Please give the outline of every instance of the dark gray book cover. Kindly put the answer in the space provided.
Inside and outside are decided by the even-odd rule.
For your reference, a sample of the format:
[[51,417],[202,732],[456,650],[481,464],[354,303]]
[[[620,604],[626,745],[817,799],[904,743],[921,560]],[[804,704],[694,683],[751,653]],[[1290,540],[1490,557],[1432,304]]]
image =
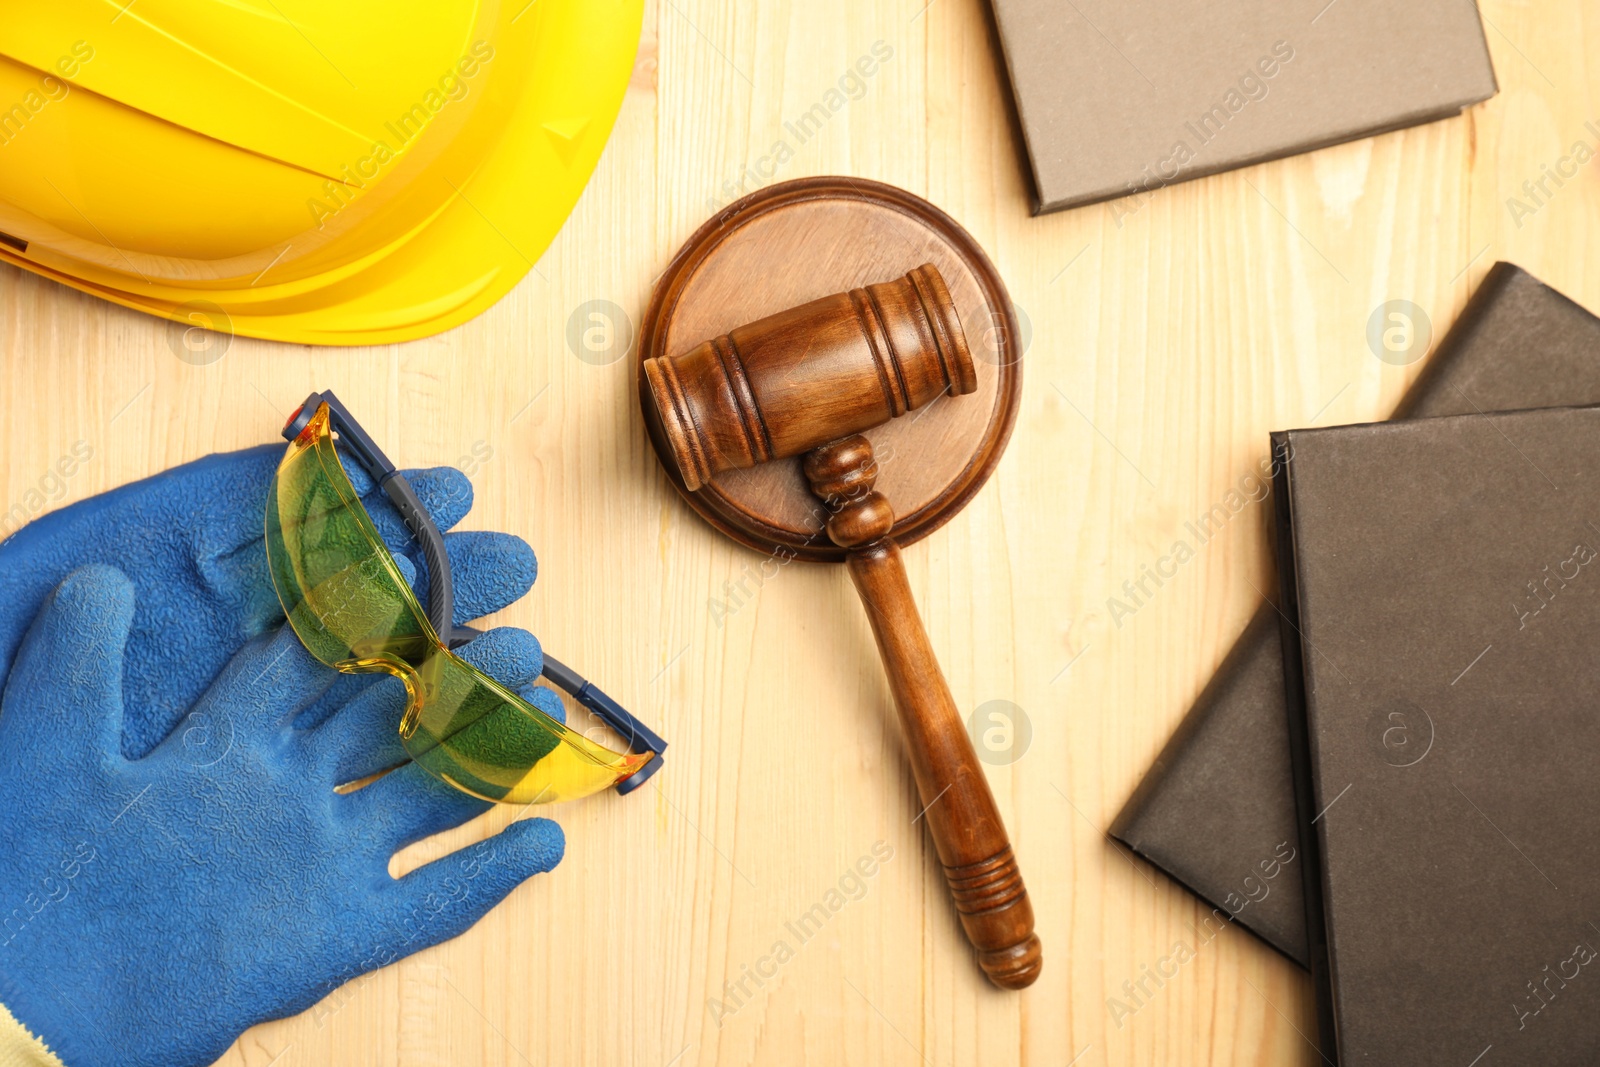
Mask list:
[[1132,198],[1119,209],[1131,213],[1168,184],[1454,115],[1496,93],[1496,82],[1474,0],[1121,0],[993,0],[995,18],[1034,182],[1036,211],[1049,211],[1120,197]]
[[1600,1060],[1600,805],[1600,506],[1600,407],[1454,416],[1274,434],[1284,668],[1313,975],[1317,981],[1322,1053],[1331,1063],[1589,1066]]
[[[1283,669],[1274,608],[1262,607],[1112,825],[1111,835],[1304,966],[1307,962],[1303,898],[1296,877],[1265,877],[1288,843],[1291,848],[1297,838],[1285,721]],[[1395,413],[1397,418],[1600,402],[1600,319],[1514,265],[1499,262],[1491,269]]]

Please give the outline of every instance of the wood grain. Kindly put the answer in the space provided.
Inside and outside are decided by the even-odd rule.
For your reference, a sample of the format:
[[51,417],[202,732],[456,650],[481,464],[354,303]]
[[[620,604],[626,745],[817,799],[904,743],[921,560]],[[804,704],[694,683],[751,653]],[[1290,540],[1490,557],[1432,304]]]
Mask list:
[[[233,1066],[389,1065],[950,1064],[1152,1067],[1311,1064],[1309,985],[1300,971],[1238,929],[1195,933],[1206,911],[1180,886],[1116,851],[1102,832],[1269,588],[1263,508],[1244,511],[1119,627],[1105,605],[1265,455],[1270,429],[1382,418],[1423,365],[1384,365],[1365,346],[1368,315],[1392,297],[1416,301],[1442,333],[1495,258],[1511,259],[1590,307],[1600,309],[1600,174],[1592,163],[1520,225],[1506,204],[1600,119],[1600,18],[1584,0],[1481,0],[1502,93],[1463,117],[1164,189],[1131,215],[1098,206],[1032,219],[992,32],[981,0],[751,5],[675,0],[651,7],[641,67],[601,166],[565,229],[523,284],[485,316],[438,339],[374,349],[329,352],[240,340],[205,366],[176,357],[177,329],[9,269],[0,270],[0,501],[8,507],[42,485],[55,507],[207,453],[271,441],[285,412],[314,387],[334,388],[402,463],[469,465],[479,494],[467,526],[517,531],[537,547],[542,567],[535,592],[496,621],[525,626],[665,734],[674,759],[646,792],[561,809],[570,847],[561,868],[521,889],[468,935],[346,987],[309,1014],[250,1030],[223,1062]],[[646,442],[626,352],[577,358],[566,344],[568,318],[589,300],[609,300],[638,322],[658,271],[717,206],[770,180],[836,172],[900,184],[949,212],[983,243],[1030,326],[1024,403],[1005,458],[984,490],[947,527],[904,551],[911,587],[960,709],[1009,700],[1032,724],[1026,752],[985,768],[1027,878],[1050,965],[1022,994],[995,991],[972,964],[933,852],[912,821],[920,808],[867,624],[837,569],[784,567],[771,576],[679,503]],[[859,93],[802,143],[784,127],[823,98],[878,40],[891,50]],[[1194,953],[1134,1014],[1114,1018],[1107,1001],[1184,941]],[[407,867],[490,833],[510,815],[499,811],[404,856]],[[79,439],[96,454],[58,493],[45,473]],[[787,929],[832,891],[845,901],[807,941]],[[783,939],[795,950],[759,987],[750,977]]]

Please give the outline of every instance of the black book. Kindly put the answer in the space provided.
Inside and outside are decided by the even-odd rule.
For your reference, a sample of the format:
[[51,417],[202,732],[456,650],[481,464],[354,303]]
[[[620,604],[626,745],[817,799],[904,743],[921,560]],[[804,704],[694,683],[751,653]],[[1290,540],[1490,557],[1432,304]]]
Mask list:
[[[1307,961],[1302,895],[1296,877],[1266,877],[1296,841],[1292,784],[1288,761],[1282,662],[1274,608],[1262,607],[1111,827],[1111,835],[1304,966]],[[1500,262],[1490,270],[1396,412],[1396,418],[1600,402],[1600,319],[1519,268]]]
[[1600,407],[1456,416],[1276,434],[1278,543],[1284,669],[1313,976],[1317,983],[1323,1056],[1347,1064],[1592,1065],[1600,1061],[1600,733]]

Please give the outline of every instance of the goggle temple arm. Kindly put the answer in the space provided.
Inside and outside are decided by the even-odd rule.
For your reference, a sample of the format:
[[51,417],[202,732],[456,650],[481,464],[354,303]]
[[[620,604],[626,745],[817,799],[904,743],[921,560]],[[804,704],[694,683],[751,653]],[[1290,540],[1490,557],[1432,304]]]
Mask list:
[[545,654],[542,674],[599,717],[626,741],[630,750],[636,753],[650,752],[656,757],[646,762],[636,773],[616,784],[617,793],[624,795],[636,789],[659,770],[667,743],[608,695],[567,666]]
[[[325,403],[329,407],[332,429],[339,434],[342,453],[351,454],[396,507],[407,527],[421,546],[429,576],[428,620],[448,647],[454,649],[478,636],[481,630],[453,624],[453,585],[451,568],[442,535],[412,486],[331,391],[312,392],[286,423],[281,435],[292,442]],[[598,716],[627,741],[630,751],[654,755],[633,775],[614,786],[619,794],[628,794],[660,770],[666,742],[605,693],[571,669],[546,654],[542,674]]]

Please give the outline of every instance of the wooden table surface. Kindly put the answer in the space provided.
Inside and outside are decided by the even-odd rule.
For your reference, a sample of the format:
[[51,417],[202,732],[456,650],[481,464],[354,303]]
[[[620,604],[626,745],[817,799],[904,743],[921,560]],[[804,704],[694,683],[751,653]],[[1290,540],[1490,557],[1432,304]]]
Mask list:
[[[59,502],[78,500],[208,453],[272,441],[285,413],[313,387],[333,387],[405,465],[463,464],[478,488],[468,527],[515,531],[538,549],[542,574],[534,593],[495,621],[525,626],[659,728],[673,745],[657,787],[626,799],[607,795],[556,810],[570,843],[561,867],[523,887],[470,933],[338,991],[312,1013],[249,1030],[223,1062],[231,1065],[812,1064],[1311,1064],[1313,1015],[1307,976],[1239,928],[1214,938],[1136,1014],[1115,1020],[1106,1000],[1191,933],[1207,909],[1172,880],[1119,852],[1102,833],[1270,587],[1264,507],[1252,504],[1132,615],[1112,620],[1107,603],[1264,457],[1270,429],[1384,418],[1422,366],[1381,363],[1364,340],[1369,314],[1390,298],[1415,301],[1440,337],[1495,259],[1511,259],[1590,307],[1600,308],[1600,174],[1592,164],[1532,216],[1515,218],[1506,202],[1578,141],[1600,141],[1600,17],[1585,0],[1482,0],[1501,93],[1459,118],[1164,189],[1130,213],[1127,201],[1032,219],[998,53],[983,0],[751,5],[665,0],[650,5],[637,73],[603,161],[568,224],[522,285],[480,319],[438,338],[365,350],[319,350],[239,339],[207,366],[181,360],[178,328],[0,267],[0,501],[19,501],[78,440],[95,448]],[[1042,979],[1020,995],[988,987],[961,935],[927,837],[867,621],[842,570],[796,563],[762,577],[760,557],[713,533],[672,492],[645,440],[623,343],[579,359],[567,342],[569,320],[608,300],[634,325],[671,253],[719,205],[768,181],[832,172],[879,179],[926,196],[966,225],[993,257],[1031,331],[1022,412],[998,474],[955,522],[905,552],[912,584],[960,708],[1010,701],[1032,732],[987,768],[1031,890],[1046,957]],[[860,94],[803,144],[785,130],[878,43],[891,51]],[[405,868],[489,834],[510,817],[501,810],[402,857]],[[804,941],[788,925],[842,886],[842,904]],[[847,877],[860,858],[878,855],[871,878]]]

